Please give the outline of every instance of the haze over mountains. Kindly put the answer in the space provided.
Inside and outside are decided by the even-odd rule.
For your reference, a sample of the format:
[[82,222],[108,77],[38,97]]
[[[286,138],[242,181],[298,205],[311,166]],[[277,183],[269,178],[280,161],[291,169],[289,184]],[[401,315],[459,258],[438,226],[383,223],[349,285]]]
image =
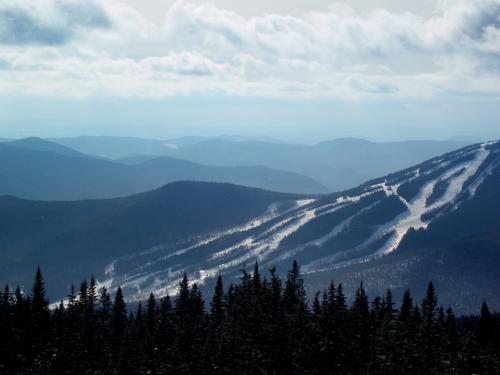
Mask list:
[[249,141],[273,143],[282,143],[281,141],[268,137],[249,137],[225,135],[215,137],[187,136],[164,140],[158,139],[149,139],[133,137],[99,136],[86,136],[59,138],[50,138],[49,140],[74,149],[86,154],[99,156],[104,158],[115,159],[139,155],[154,156],[166,156],[166,150],[171,149],[175,149],[205,141],[214,140],[218,140],[232,142],[240,142]]
[[294,258],[302,264],[308,284],[314,290],[325,285],[332,279],[343,282],[349,292],[363,279],[374,293],[392,287],[398,296],[409,286],[418,294],[430,278],[437,284],[443,304],[452,303],[462,312],[471,311],[485,299],[494,306],[500,306],[500,301],[495,289],[498,284],[500,216],[500,144],[493,142],[465,147],[410,168],[378,178],[348,191],[320,196],[273,193],[234,185],[192,182],[174,183],[153,191],[119,199],[67,202],[40,202],[8,197],[0,198],[0,248],[3,254],[1,275],[12,284],[30,282],[34,265],[40,264],[51,273],[50,294],[59,297],[64,296],[71,281],[94,273],[101,284],[113,288],[122,284],[129,300],[142,300],[153,290],[158,295],[173,293],[184,270],[194,280],[208,287],[219,271],[230,278],[238,277],[240,269],[258,260],[265,268],[277,263],[280,273],[287,269]]
[[374,143],[357,139],[341,139],[310,146],[266,142],[225,136],[210,140],[200,137],[186,137],[168,141],[113,137],[80,137],[49,141],[34,137],[0,143],[0,174],[2,178],[0,193],[29,199],[50,200],[67,200],[109,198],[125,196],[154,189],[171,182],[184,180],[216,182],[224,182],[282,192],[309,194],[320,194],[349,188],[374,177],[406,167],[464,144],[456,141],[418,141],[394,143]]
[[52,140],[87,154],[116,159],[125,163],[132,164],[145,161],[155,156],[167,156],[213,166],[261,166],[300,174],[314,180],[332,192],[354,187],[370,179],[402,169],[443,153],[462,147],[470,143],[463,140],[436,141],[374,142],[353,138],[338,139],[319,143],[315,145],[290,144],[271,140],[231,137],[227,136],[210,139],[187,137],[163,141],[128,138],[100,137],[81,137]]
[[11,195],[24,198],[46,200],[65,200],[109,198],[129,195],[154,189],[170,182],[185,180],[226,182],[277,191],[311,193],[326,193],[327,189],[312,179],[295,173],[258,166],[224,167],[208,166],[168,157],[149,158],[141,164],[129,165],[87,155],[61,145],[38,138],[30,138],[22,140],[0,143],[0,195]]

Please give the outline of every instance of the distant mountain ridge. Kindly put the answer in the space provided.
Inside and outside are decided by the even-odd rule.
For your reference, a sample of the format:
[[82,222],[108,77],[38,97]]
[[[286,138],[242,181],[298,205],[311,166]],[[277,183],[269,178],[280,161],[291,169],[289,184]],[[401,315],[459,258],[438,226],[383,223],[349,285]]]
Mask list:
[[185,137],[163,141],[113,137],[78,137],[53,140],[87,154],[111,158],[126,164],[134,164],[160,156],[167,156],[213,166],[261,166],[300,174],[315,180],[330,191],[338,191],[354,187],[366,181],[419,163],[436,156],[470,144],[468,140],[380,142],[372,142],[357,138],[341,138],[312,145],[283,143],[272,139],[223,136],[210,138],[198,137]]
[[157,158],[133,165],[127,165],[86,155],[55,143],[37,138],[30,138],[0,144],[0,195],[11,195],[29,199],[52,200],[69,200],[103,198],[110,198],[129,195],[150,190],[175,181],[188,180],[232,183],[271,190],[298,193],[324,193],[328,190],[320,184],[307,177],[294,173],[256,166],[246,167],[213,167],[168,157]]
[[244,225],[254,217],[280,212],[294,206],[298,196],[271,192],[228,184],[193,182],[176,182],[152,191],[122,198],[65,202],[30,201],[12,197],[0,196],[0,250],[2,254],[0,261],[0,274],[11,282],[25,285],[34,266],[38,263],[54,275],[53,284],[48,285],[50,292],[58,296],[68,287],[69,277],[82,277],[91,269],[96,269],[96,277],[107,263],[120,256],[135,254],[138,249],[153,249],[160,243],[170,243],[176,247],[206,233],[230,230],[235,225]]
[[[74,227],[60,230],[57,223],[48,228],[35,224],[39,234],[26,238],[17,232],[35,218],[48,218],[48,214],[64,203],[31,202],[4,198],[0,203],[0,216],[8,227],[0,227],[0,244],[5,249],[24,246],[24,256],[5,265],[5,272],[30,271],[24,267],[40,263],[58,270],[58,286],[69,280],[66,270],[72,268],[77,253],[80,274],[93,272],[101,284],[113,289],[121,284],[129,300],[143,300],[152,289],[158,295],[174,293],[181,276],[186,271],[191,279],[207,288],[220,271],[229,279],[239,277],[241,268],[257,260],[264,268],[277,265],[279,272],[285,272],[294,258],[300,263],[308,284],[315,290],[333,280],[344,283],[347,292],[352,291],[363,279],[374,294],[391,287],[398,298],[408,286],[419,295],[419,288],[432,279],[441,292],[442,304],[454,302],[461,312],[473,311],[485,298],[494,306],[500,306],[500,297],[496,289],[499,282],[500,249],[500,142],[488,142],[459,149],[398,172],[365,183],[354,189],[322,196],[301,196],[271,193],[258,190],[218,184],[186,183],[168,185],[163,189],[124,199],[71,203],[83,210],[74,217],[64,209],[68,216],[64,221],[74,223]],[[165,199],[176,204],[168,209],[162,203]],[[38,211],[25,215],[20,213],[35,207]],[[19,213],[17,221],[12,220],[12,212]],[[165,215],[170,218],[168,224],[161,218]],[[205,195],[205,188],[213,195]],[[192,220],[199,224],[191,227]]]
[[415,141],[376,143],[356,138],[344,138],[335,140],[322,142],[312,146],[283,144],[279,145],[260,142],[242,142],[235,144],[230,142],[215,140],[204,141],[176,149],[167,150],[169,155],[175,157],[196,162],[202,160],[207,164],[214,165],[260,165],[299,173],[310,177],[327,187],[332,191],[343,190],[354,187],[368,180],[414,165],[441,154],[466,146],[468,143],[452,141]]
[[85,157],[86,155],[82,153],[54,142],[47,141],[41,138],[35,137],[30,137],[17,140],[11,140],[5,143],[5,145],[24,149],[37,151],[50,152],[62,155],[76,157]]
[[100,136],[85,136],[61,138],[51,138],[50,141],[57,143],[89,155],[93,155],[105,158],[114,159],[120,159],[133,155],[168,156],[168,149],[177,149],[205,141],[212,140],[220,140],[230,142],[236,142],[255,141],[275,143],[283,143],[270,137],[249,137],[225,135],[214,137],[188,136],[166,139],[152,139],[132,137]]

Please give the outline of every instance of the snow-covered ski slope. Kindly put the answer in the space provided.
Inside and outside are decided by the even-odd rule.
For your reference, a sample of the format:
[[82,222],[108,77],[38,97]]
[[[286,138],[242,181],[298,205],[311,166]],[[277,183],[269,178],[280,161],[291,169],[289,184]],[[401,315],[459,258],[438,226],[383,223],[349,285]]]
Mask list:
[[293,259],[297,259],[307,274],[344,267],[361,262],[367,262],[395,251],[410,228],[425,229],[433,220],[459,207],[464,201],[472,199],[485,180],[500,169],[500,142],[490,142],[471,146],[433,159],[414,167],[370,182],[350,191],[308,199],[298,200],[285,211],[279,210],[273,205],[265,212],[248,223],[216,233],[208,233],[204,236],[188,239],[182,245],[160,244],[150,249],[137,249],[136,254],[114,260],[105,270],[106,279],[101,282],[112,289],[120,284],[130,300],[143,300],[152,291],[159,296],[174,294],[185,271],[192,281],[202,284],[209,283],[220,273],[236,277],[242,268],[249,268],[256,261],[265,266],[277,265],[286,268]]

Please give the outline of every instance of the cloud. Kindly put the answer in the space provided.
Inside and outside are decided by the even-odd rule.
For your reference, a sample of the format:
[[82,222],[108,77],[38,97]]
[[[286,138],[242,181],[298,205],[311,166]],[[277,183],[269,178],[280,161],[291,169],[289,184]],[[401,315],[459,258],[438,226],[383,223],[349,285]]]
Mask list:
[[410,13],[392,13],[383,9],[360,13],[346,5],[334,4],[325,12],[310,12],[300,17],[272,14],[251,18],[246,18],[232,11],[217,8],[209,3],[198,5],[180,1],[173,5],[166,16],[164,25],[154,25],[135,10],[115,0],[88,1],[52,0],[20,0],[0,6],[0,54],[5,67],[0,73],[0,95],[28,93],[35,95],[116,96],[155,97],[209,93],[243,96],[322,98],[326,97],[353,100],[395,98],[423,98],[454,95],[483,96],[500,96],[500,0],[436,0],[436,12],[428,18]]
[[0,5],[0,44],[19,45],[59,45],[65,43],[83,29],[90,29],[94,28],[103,29],[111,27],[108,17],[96,1],[58,0],[5,0]]

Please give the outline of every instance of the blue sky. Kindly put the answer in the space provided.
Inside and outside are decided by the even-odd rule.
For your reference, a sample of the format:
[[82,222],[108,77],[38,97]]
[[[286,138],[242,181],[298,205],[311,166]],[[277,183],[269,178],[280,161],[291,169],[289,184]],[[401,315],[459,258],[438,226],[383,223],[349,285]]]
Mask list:
[[354,1],[335,3],[322,0],[300,1],[202,1],[104,0],[1,0],[0,5],[0,137],[95,135],[127,135],[160,138],[183,135],[212,135],[219,134],[264,135],[290,140],[310,142],[343,136],[354,136],[372,139],[447,138],[459,135],[495,138],[500,134],[500,0]]

